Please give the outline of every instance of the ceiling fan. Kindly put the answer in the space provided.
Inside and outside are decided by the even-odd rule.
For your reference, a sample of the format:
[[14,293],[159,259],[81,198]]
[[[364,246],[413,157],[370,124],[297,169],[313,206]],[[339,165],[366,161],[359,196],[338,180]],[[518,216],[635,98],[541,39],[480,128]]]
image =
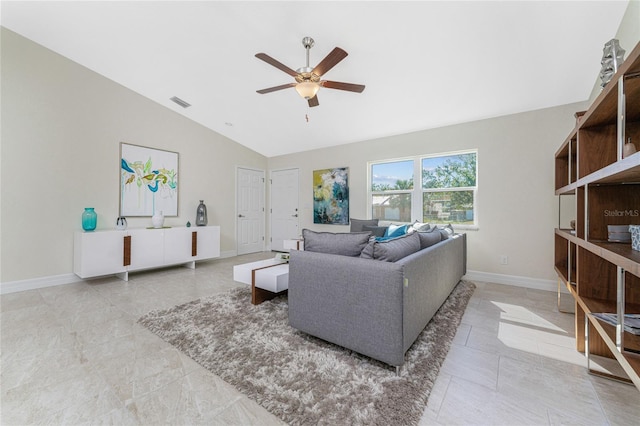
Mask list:
[[264,53],[259,53],[255,55],[258,58],[294,77],[295,82],[256,91],[257,93],[264,94],[292,87],[304,98],[307,99],[310,107],[314,107],[319,105],[317,94],[320,87],[342,90],[360,93],[365,89],[364,85],[355,84],[325,80],[321,80],[320,78],[348,55],[346,51],[338,47],[334,48],[320,63],[313,68],[309,67],[309,54],[310,48],[314,46],[314,40],[310,37],[304,37],[302,43],[306,50],[306,66],[300,68],[295,71],[275,59]]

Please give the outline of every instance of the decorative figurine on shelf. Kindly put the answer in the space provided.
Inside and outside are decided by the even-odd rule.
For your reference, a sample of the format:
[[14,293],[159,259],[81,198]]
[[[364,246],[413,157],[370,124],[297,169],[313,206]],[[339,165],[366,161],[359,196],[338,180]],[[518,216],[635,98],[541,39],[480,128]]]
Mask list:
[[125,217],[121,216],[122,217],[118,217],[116,221],[116,229],[119,230],[126,230],[127,226],[127,221]]
[[94,208],[88,208],[87,206],[82,214],[82,226],[84,231],[92,231],[96,229],[97,223],[97,214],[94,210]]
[[603,49],[603,56],[601,61],[602,69],[601,67],[600,77],[602,82],[601,85],[603,89],[617,71],[620,65],[623,63],[624,59],[625,50],[621,48],[617,39],[613,39],[606,43]]
[[159,211],[155,212],[151,219],[152,220],[152,224],[154,228],[162,228],[163,226],[164,220],[163,211]]
[[186,227],[191,227],[191,223],[189,220],[186,224]]
[[200,200],[200,203],[197,208],[196,217],[196,225],[199,226],[206,226],[208,222],[207,215],[207,209],[205,204],[204,204],[203,200]]
[[628,140],[626,144],[624,144],[623,149],[623,158],[626,158],[636,153],[636,149],[635,145],[631,142],[631,138],[628,138]]

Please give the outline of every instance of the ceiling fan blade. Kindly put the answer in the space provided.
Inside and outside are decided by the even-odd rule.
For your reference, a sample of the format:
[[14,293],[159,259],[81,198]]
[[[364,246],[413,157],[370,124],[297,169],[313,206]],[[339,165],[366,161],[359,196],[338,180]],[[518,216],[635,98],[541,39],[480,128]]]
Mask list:
[[325,80],[320,82],[321,85],[328,88],[348,91],[360,93],[365,89],[365,85],[354,84],[341,82],[329,81]]
[[282,85],[273,87],[260,90],[257,90],[257,93],[264,94],[288,88],[297,86],[296,85],[296,83],[290,83]]
[[264,53],[258,53],[254,56],[277,68],[294,77],[298,76],[298,73],[280,62],[275,59]]
[[319,103],[317,95],[313,96],[315,97],[309,99],[308,102],[309,107],[314,107],[319,105]]
[[336,47],[313,69],[312,73],[318,75],[316,76],[321,76],[327,72],[348,55],[346,51],[338,47]]

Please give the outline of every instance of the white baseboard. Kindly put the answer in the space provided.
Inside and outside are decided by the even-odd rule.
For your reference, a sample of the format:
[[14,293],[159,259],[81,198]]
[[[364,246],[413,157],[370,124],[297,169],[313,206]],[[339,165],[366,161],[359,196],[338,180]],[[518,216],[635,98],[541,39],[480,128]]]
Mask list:
[[[557,290],[557,281],[518,276],[490,273],[478,271],[468,270],[464,278],[473,281],[478,281],[509,285],[556,292]],[[0,283],[0,294],[5,294],[54,286],[74,283],[84,281],[74,274],[64,274],[60,275]],[[227,258],[236,256],[235,251],[221,252],[220,258]]]
[[59,275],[36,278],[0,283],[0,294],[5,294],[48,287],[73,283],[83,281],[81,278],[74,274],[63,274]]
[[[60,285],[68,284],[85,281],[85,280],[72,273],[53,276],[42,277],[38,278],[21,280],[0,283],[0,294],[7,294],[17,292],[37,289]],[[237,255],[235,251],[226,251],[221,253],[219,258],[226,258],[233,257]]]
[[478,271],[468,270],[464,278],[473,281],[478,281],[523,287],[533,289],[557,292],[558,286],[557,281],[526,277],[501,274],[490,273]]

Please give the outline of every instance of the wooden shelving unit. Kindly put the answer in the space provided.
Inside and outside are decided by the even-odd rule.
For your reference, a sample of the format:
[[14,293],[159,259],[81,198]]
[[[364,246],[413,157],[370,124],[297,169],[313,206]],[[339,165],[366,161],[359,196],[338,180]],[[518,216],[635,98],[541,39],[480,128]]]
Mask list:
[[[615,358],[636,387],[640,390],[640,336],[625,332],[620,321],[627,314],[640,314],[640,252],[631,249],[631,244],[608,242],[608,225],[621,225],[640,224],[640,152],[623,159],[622,146],[630,138],[640,151],[640,43],[630,53],[615,75],[586,112],[577,114],[576,126],[555,154],[555,193],[559,196],[570,194],[575,195],[576,230],[555,229],[554,265],[561,284],[565,285],[575,300],[576,349],[591,354]],[[619,322],[614,326],[596,318],[593,313],[615,313]],[[585,346],[585,335],[590,336]]]

